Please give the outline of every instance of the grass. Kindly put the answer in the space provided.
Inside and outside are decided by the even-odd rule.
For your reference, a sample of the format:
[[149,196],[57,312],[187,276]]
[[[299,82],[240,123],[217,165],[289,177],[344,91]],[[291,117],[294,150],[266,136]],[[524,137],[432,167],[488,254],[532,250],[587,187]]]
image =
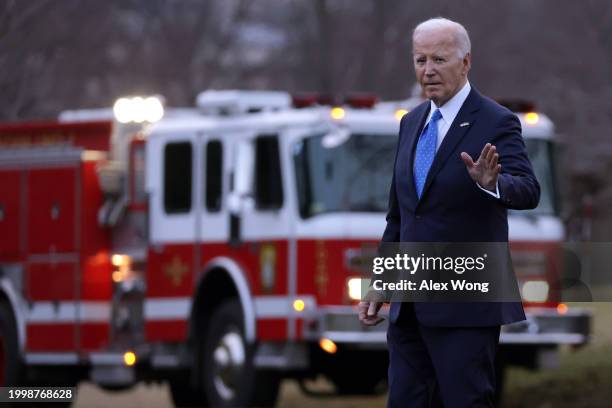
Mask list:
[[612,303],[601,303],[570,304],[570,307],[584,307],[592,310],[594,318],[593,337],[590,344],[578,350],[562,349],[561,355],[560,368],[552,370],[533,371],[517,368],[511,368],[508,373],[503,407],[508,408],[523,407],[546,408],[551,407],[570,407],[574,408],[589,407],[612,407]]

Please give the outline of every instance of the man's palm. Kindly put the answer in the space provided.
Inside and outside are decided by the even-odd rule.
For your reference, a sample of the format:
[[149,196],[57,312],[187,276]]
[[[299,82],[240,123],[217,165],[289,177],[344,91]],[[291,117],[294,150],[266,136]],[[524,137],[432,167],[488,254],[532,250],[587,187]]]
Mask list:
[[471,178],[482,187],[491,191],[495,191],[498,177],[501,170],[501,164],[498,164],[499,155],[496,152],[496,148],[488,142],[483,149],[477,161],[475,163],[467,152],[461,152],[461,157]]

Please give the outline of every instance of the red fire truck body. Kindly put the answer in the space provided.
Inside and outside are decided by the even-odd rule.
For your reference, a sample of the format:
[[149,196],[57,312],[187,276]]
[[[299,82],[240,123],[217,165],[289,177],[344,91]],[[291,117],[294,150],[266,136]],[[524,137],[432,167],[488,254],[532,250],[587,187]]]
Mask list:
[[[353,308],[359,297],[360,279],[369,277],[369,257],[382,233],[398,126],[394,112],[384,109],[310,107],[292,110],[287,94],[279,93],[208,92],[201,96],[198,109],[170,110],[159,123],[141,124],[91,120],[89,114],[69,113],[59,123],[3,125],[0,129],[0,350],[2,384],[16,384],[36,375],[38,382],[49,382],[49,369],[74,367],[72,381],[87,378],[107,388],[127,387],[140,380],[169,379],[175,402],[180,405],[206,400],[212,405],[273,404],[281,377],[324,374],[344,393],[373,391],[386,372],[385,325],[367,329],[359,324]],[[523,364],[541,363],[560,344],[584,344],[588,339],[588,313],[558,308],[559,303],[547,286],[559,272],[555,254],[564,236],[550,190],[543,207],[529,217],[510,214],[510,232],[519,282],[528,307],[528,322],[504,328],[501,343],[530,353]],[[524,123],[524,136],[535,141],[532,149],[544,170],[550,165],[546,151],[554,130],[543,114],[539,124]]]

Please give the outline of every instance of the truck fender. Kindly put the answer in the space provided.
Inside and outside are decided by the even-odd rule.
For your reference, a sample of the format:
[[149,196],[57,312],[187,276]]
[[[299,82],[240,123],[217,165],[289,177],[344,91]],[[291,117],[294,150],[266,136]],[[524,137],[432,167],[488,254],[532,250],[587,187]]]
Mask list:
[[25,311],[21,306],[20,308],[21,303],[12,283],[7,277],[0,275],[0,293],[8,299],[9,305],[13,313],[17,327],[19,348],[22,355],[23,354],[25,339]]
[[229,258],[225,257],[217,257],[210,261],[206,266],[205,270],[200,279],[204,279],[211,270],[220,269],[224,270],[232,281],[238,293],[239,300],[241,305],[244,317],[244,321],[245,337],[248,342],[254,342],[256,338],[255,306],[253,297],[243,270],[236,262]]

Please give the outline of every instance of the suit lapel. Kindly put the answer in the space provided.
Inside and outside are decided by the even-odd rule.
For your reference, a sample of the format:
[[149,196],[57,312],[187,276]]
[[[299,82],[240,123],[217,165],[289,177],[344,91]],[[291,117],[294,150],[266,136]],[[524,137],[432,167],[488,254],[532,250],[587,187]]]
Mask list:
[[[441,144],[435,156],[431,167],[428,173],[421,197],[420,203],[427,193],[427,191],[433,180],[444,165],[450,155],[455,149],[457,145],[471,128],[472,128],[476,118],[475,114],[479,109],[481,102],[481,96],[473,87],[450,127]],[[459,125],[466,122],[470,125],[462,127]]]

